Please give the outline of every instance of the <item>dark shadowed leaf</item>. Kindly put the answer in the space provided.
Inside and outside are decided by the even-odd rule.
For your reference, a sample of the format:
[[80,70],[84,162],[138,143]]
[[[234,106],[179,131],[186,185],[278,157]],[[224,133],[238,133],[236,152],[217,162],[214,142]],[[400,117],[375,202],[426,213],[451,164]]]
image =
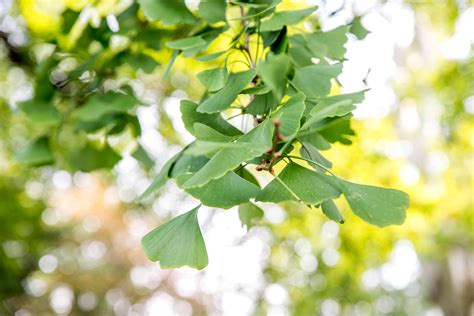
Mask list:
[[153,261],[159,261],[161,268],[167,269],[188,266],[198,269],[202,269],[208,265],[208,257],[206,248],[199,225],[197,215],[199,206],[175,218],[156,228],[143,237],[142,241],[142,245],[148,258]]

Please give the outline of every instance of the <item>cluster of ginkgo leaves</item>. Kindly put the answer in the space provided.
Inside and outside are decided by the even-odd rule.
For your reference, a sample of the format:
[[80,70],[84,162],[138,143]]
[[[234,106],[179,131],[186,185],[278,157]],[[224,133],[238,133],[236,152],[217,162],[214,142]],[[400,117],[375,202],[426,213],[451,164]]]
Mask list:
[[[238,205],[241,223],[250,228],[264,213],[254,202],[274,202],[293,201],[322,211],[331,220],[342,223],[345,219],[333,201],[343,195],[354,213],[368,223],[380,226],[403,223],[409,200],[405,192],[353,183],[336,176],[331,170],[332,164],[320,153],[336,142],[350,144],[353,131],[350,127],[351,113],[364,98],[364,91],[330,96],[330,91],[342,69],[345,51],[344,45],[350,32],[360,39],[366,34],[357,17],[351,24],[326,32],[319,31],[307,32],[301,26],[302,21],[311,21],[318,30],[313,13],[318,7],[286,11],[278,8],[279,0],[245,0],[228,2],[224,0],[201,0],[197,10],[191,11],[182,0],[140,0],[117,17],[119,31],[110,32],[105,24],[87,33],[91,26],[81,27],[77,13],[72,12],[65,16],[63,31],[69,35],[69,40],[58,44],[65,52],[54,54],[38,69],[34,98],[19,106],[30,120],[44,127],[47,132],[17,154],[18,160],[31,165],[42,165],[55,162],[55,157],[62,157],[60,163],[74,170],[89,171],[114,165],[121,157],[107,145],[98,149],[85,140],[81,148],[67,150],[57,135],[69,125],[70,132],[93,133],[101,131],[107,136],[121,133],[128,128],[136,138],[140,135],[140,126],[133,110],[139,102],[128,85],[117,90],[104,88],[106,80],[113,77],[118,66],[124,64],[150,72],[159,64],[150,55],[142,52],[152,50],[172,50],[172,56],[164,73],[165,80],[177,57],[181,55],[212,66],[196,75],[207,90],[199,102],[183,100],[180,109],[185,127],[196,139],[168,161],[140,199],[145,199],[172,178],[179,187],[207,206],[227,209]],[[142,243],[147,256],[165,268],[188,266],[202,270],[208,263],[208,256],[197,218],[199,206],[156,228],[145,236]],[[225,50],[210,53],[207,48],[223,33],[232,34],[232,40]],[[107,46],[114,32],[128,37],[129,41],[118,51]],[[244,70],[228,66],[228,56],[236,51],[244,56]],[[141,146],[132,155],[149,168],[152,162]],[[240,129],[229,122],[237,116],[252,123],[252,129]],[[256,176],[260,173],[269,173],[274,179],[262,188]],[[74,58],[76,66],[65,70],[66,58]],[[79,29],[84,33],[76,42],[70,39]]]

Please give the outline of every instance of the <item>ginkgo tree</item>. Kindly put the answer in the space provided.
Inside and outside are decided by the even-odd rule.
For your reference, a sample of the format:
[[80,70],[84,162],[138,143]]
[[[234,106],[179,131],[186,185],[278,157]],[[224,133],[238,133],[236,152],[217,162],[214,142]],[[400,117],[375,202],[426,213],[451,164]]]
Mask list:
[[[108,47],[114,33],[103,23],[94,29],[80,24],[78,16],[71,12],[65,15],[63,30],[67,36],[57,44],[57,51],[35,69],[37,79],[33,98],[18,106],[26,117],[37,126],[39,136],[17,154],[17,159],[26,164],[37,166],[54,163],[76,170],[88,171],[111,167],[120,160],[120,155],[106,144],[99,148],[82,136],[80,148],[61,143],[61,133],[88,135],[102,131],[108,137],[127,131],[138,138],[142,130],[133,109],[142,102],[136,98],[131,87],[126,84],[115,89],[107,87],[107,80],[114,77],[117,67],[124,65],[150,73],[159,65],[151,51],[171,51],[169,62],[163,68],[163,80],[167,80],[177,58],[190,58],[209,66],[195,75],[206,89],[200,100],[182,100],[180,107],[184,126],[195,139],[167,162],[139,200],[147,199],[172,179],[182,189],[206,206],[227,209],[237,206],[242,224],[251,227],[264,213],[256,202],[280,202],[291,201],[321,210],[329,219],[343,224],[344,217],[334,201],[343,195],[354,213],[368,223],[382,227],[404,222],[409,201],[408,195],[397,190],[353,183],[334,174],[331,163],[320,153],[336,142],[350,145],[354,131],[350,128],[351,113],[364,98],[365,91],[332,96],[331,91],[342,69],[348,32],[361,39],[366,33],[356,18],[351,24],[325,32],[320,30],[315,17],[316,6],[295,10],[281,10],[278,0],[231,1],[219,0],[201,0],[196,10],[190,10],[183,0],[139,0],[117,16],[118,33],[128,39],[119,50]],[[162,268],[188,266],[201,269],[208,265],[208,256],[197,218],[200,204],[193,209],[152,230],[142,240],[144,251],[151,260],[159,261]],[[153,163],[140,145],[132,155],[149,168]],[[216,52],[209,48],[223,36],[232,36],[226,47]],[[239,128],[230,122],[239,117],[252,123],[250,128]],[[260,174],[269,174],[273,179],[262,187],[258,178]],[[64,70],[67,58],[75,58],[74,66]],[[312,22],[313,33],[302,27],[303,21]],[[80,28],[85,35],[75,38]],[[235,61],[236,53],[243,58]]]

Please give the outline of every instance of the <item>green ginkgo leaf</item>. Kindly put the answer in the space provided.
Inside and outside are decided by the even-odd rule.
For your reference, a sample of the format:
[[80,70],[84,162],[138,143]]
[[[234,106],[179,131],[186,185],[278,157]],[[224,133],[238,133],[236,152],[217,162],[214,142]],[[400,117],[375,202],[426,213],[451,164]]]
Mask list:
[[186,6],[184,0],[175,0],[171,1],[165,0],[137,0],[140,5],[146,18],[150,21],[159,21],[164,24],[192,24],[196,22],[196,19]]
[[278,102],[280,101],[284,94],[286,90],[287,79],[287,75],[290,69],[290,61],[289,57],[285,54],[273,55],[275,54],[271,53],[267,55],[266,60],[259,63],[258,66],[258,71],[260,76],[263,81],[270,89]]
[[343,60],[346,52],[344,45],[347,40],[347,36],[346,35],[349,29],[349,26],[341,26],[337,28],[327,32],[317,32],[310,34],[306,36],[307,41],[307,45],[315,57],[321,58],[328,57],[332,59],[339,60]]
[[299,68],[295,68],[295,74],[292,81],[294,85],[298,90],[303,92],[308,98],[318,98],[326,96],[329,92],[331,87],[331,79],[336,77],[342,72],[342,62],[337,64],[329,65],[311,65]]
[[235,73],[231,73],[228,77],[225,87],[218,91],[218,92],[207,99],[198,107],[197,111],[203,113],[214,113],[222,111],[230,107],[237,97],[240,91],[242,91],[252,80],[256,74],[256,68],[253,68],[246,71]]
[[[278,176],[280,180],[276,179],[272,180],[260,193],[256,198],[256,201],[272,202],[276,203],[284,201],[298,201],[298,199],[302,202],[309,205],[314,205],[319,204],[326,200],[337,198],[341,193],[336,184],[334,177],[328,176],[322,173],[311,170],[294,163],[289,163]],[[285,185],[280,182],[281,180]],[[294,195],[298,197],[297,199]]]
[[280,119],[280,127],[279,129],[282,135],[286,138],[293,136],[299,129],[300,125],[300,121],[305,110],[305,102],[304,104],[305,96],[303,93],[299,92],[300,93],[295,94],[284,104],[281,107],[272,117]]
[[236,142],[246,144],[242,146],[224,148],[217,152],[207,164],[185,183],[184,182],[183,188],[201,187],[213,179],[217,179],[225,175],[228,171],[233,169],[240,165],[243,162],[254,158],[261,155],[271,146],[272,142],[274,125],[268,118],[248,133],[240,137]]
[[156,228],[143,237],[142,241],[142,245],[146,255],[151,261],[159,261],[161,268],[167,269],[188,266],[201,270],[208,265],[208,256],[204,240],[199,225],[197,217],[199,206],[179,216]]
[[74,113],[76,118],[81,121],[88,122],[97,121],[106,115],[116,113],[122,113],[130,110],[139,103],[137,99],[130,95],[111,91],[104,94],[96,94],[89,98],[85,104]]
[[[226,209],[249,201],[249,199],[254,198],[260,192],[260,188],[254,184],[237,175],[234,171],[229,171],[225,176],[211,181],[199,188],[191,188],[184,190],[194,197],[200,200],[204,205]],[[180,176],[176,180],[179,187],[190,178],[193,174],[188,174]]]
[[260,32],[273,31],[277,31],[287,25],[291,25],[296,24],[302,21],[311,14],[316,11],[317,7],[311,7],[306,9],[286,11],[278,12],[271,16],[270,18],[262,20],[260,27]]
[[166,184],[169,178],[169,174],[172,167],[175,162],[180,158],[183,153],[184,149],[173,156],[173,157],[169,159],[161,169],[159,173],[155,178],[148,188],[136,199],[140,201],[146,198]]
[[247,203],[241,204],[238,209],[239,216],[242,226],[246,226],[249,230],[252,226],[256,225],[254,224],[263,217],[264,213],[262,209],[256,205],[250,202]]
[[227,79],[228,73],[226,68],[213,68],[201,72],[197,74],[197,77],[200,81],[207,89],[209,92],[213,92],[217,91],[221,89],[225,86]]
[[321,203],[322,212],[330,219],[338,223],[344,223],[344,218],[342,214],[336,205],[333,200],[327,200]]
[[189,37],[167,42],[166,46],[173,49],[186,51],[187,50],[196,49],[194,48],[200,47],[206,44],[206,41],[200,36],[192,36],[194,37]]
[[209,23],[214,23],[226,20],[226,11],[227,5],[226,0],[201,0],[199,4],[198,11],[198,15],[202,18]]
[[61,116],[58,110],[50,103],[38,100],[27,100],[29,101],[22,102],[18,104],[18,107],[24,112],[26,116],[33,124],[41,126],[57,126],[61,121]]
[[406,217],[406,210],[409,205],[409,196],[405,193],[398,190],[358,184],[343,180],[340,180],[342,191],[352,210],[355,214],[368,223],[381,227],[394,224],[403,224]]
[[352,112],[355,108],[355,107],[351,99],[345,99],[347,100],[342,100],[331,103],[327,103],[326,101],[321,101],[312,109],[310,113],[311,117],[306,121],[303,127],[310,126],[317,122],[329,117],[334,117],[343,116],[348,114]]
[[31,166],[40,166],[50,164],[54,162],[54,157],[50,149],[48,138],[44,136],[37,139],[18,152],[15,156],[16,160],[23,164]]
[[194,136],[199,140],[218,142],[226,142],[231,141],[234,137],[223,134],[208,126],[200,123],[195,123],[194,126]]
[[180,108],[182,115],[182,119],[185,127],[191,134],[195,136],[194,123],[200,123],[209,127],[223,134],[228,136],[232,136],[241,135],[242,132],[224,119],[222,117],[219,113],[210,114],[197,112],[198,105],[196,103],[186,100],[182,100]]

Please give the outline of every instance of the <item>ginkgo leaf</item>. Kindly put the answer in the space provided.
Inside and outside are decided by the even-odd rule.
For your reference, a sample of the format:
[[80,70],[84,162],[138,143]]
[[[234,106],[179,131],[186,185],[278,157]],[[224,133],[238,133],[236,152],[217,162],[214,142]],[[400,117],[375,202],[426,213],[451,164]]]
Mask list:
[[146,255],[151,261],[159,261],[161,268],[166,269],[187,266],[201,270],[208,265],[208,256],[204,240],[199,225],[197,217],[199,206],[181,215],[156,228],[143,237],[142,241],[142,245]]
[[350,32],[356,36],[358,38],[357,39],[361,40],[365,38],[369,32],[362,24],[361,19],[361,17],[355,17],[352,22],[350,26]]
[[270,88],[264,85],[259,85],[257,86],[248,88],[241,91],[241,94],[245,94],[260,95],[270,92]]
[[294,85],[298,90],[303,92],[308,98],[319,98],[325,96],[329,93],[331,86],[331,79],[334,78],[340,74],[342,70],[342,62],[337,64],[329,65],[311,65],[299,68],[295,68],[295,74],[292,81]]
[[344,218],[340,211],[332,199],[324,201],[321,205],[322,211],[329,219],[330,219],[338,223],[344,223]]
[[311,7],[306,9],[286,11],[278,12],[272,15],[270,18],[262,20],[260,27],[260,32],[273,31],[277,31],[287,25],[291,25],[296,24],[300,22],[310,15],[315,11],[316,11],[317,7]]
[[70,154],[69,161],[70,165],[76,170],[87,172],[92,172],[90,171],[106,168],[111,168],[122,158],[111,147],[106,144],[100,148],[97,147],[89,143],[88,142],[85,146],[76,150]]
[[284,104],[281,107],[272,117],[280,119],[280,126],[279,130],[284,137],[287,138],[293,136],[299,129],[300,125],[300,121],[305,110],[305,102],[304,104],[305,96],[302,92],[295,94]]
[[21,163],[31,166],[40,166],[50,164],[54,162],[54,157],[50,150],[48,138],[45,136],[37,139],[21,150],[15,155],[15,159]]
[[285,54],[273,55],[275,54],[271,53],[267,55],[266,60],[259,63],[258,66],[258,71],[260,76],[263,81],[270,89],[278,102],[280,101],[284,94],[286,90],[287,79],[287,75],[290,69],[290,61],[289,57]]
[[[226,209],[249,201],[249,199],[253,198],[260,192],[260,188],[254,184],[242,178],[235,173],[231,171],[222,177],[211,181],[202,187],[185,189],[185,191],[201,201],[204,205]],[[176,180],[179,187],[190,178],[193,174],[188,174],[180,176]]]
[[197,111],[203,113],[214,113],[219,112],[226,109],[234,102],[238,95],[240,91],[244,89],[252,80],[256,74],[256,70],[257,69],[253,68],[243,72],[231,73],[228,77],[227,82],[224,88],[223,88],[200,104]]
[[[327,168],[331,168],[332,167],[332,163],[323,156],[314,146],[309,143],[305,141],[302,141],[302,146],[300,150],[300,153],[301,157],[306,158],[315,162]],[[315,169],[323,171],[321,167],[316,164],[308,162],[312,165]]]
[[209,92],[213,92],[217,91],[221,89],[225,86],[227,79],[228,73],[226,68],[213,68],[201,72],[197,74],[197,77],[200,81],[207,89]]
[[201,169],[210,159],[204,156],[199,156],[189,155],[189,151],[192,146],[193,145],[189,145],[180,157],[178,157],[174,164],[173,164],[169,173],[170,177],[175,179],[181,175],[194,173]]
[[173,41],[166,42],[166,46],[173,49],[181,50],[185,51],[186,50],[190,50],[199,47],[206,44],[206,41],[200,36],[194,36],[192,37],[184,38]]
[[194,126],[194,136],[199,140],[209,141],[220,142],[228,142],[235,138],[235,137],[230,136],[223,134],[208,126],[200,123],[195,123]]
[[230,136],[241,135],[242,132],[224,119],[222,117],[219,113],[210,114],[197,112],[198,105],[197,104],[187,100],[182,100],[180,108],[182,114],[182,118],[185,128],[193,135],[195,135],[194,124],[199,123],[206,125],[223,134]]
[[166,183],[169,178],[169,174],[172,167],[175,162],[180,158],[184,151],[180,151],[167,161],[153,181],[150,185],[136,200],[140,201],[146,198],[154,192],[160,189]]
[[334,177],[328,176],[322,173],[311,170],[294,163],[289,163],[277,177],[287,186],[282,185],[278,179],[272,180],[260,193],[256,198],[256,201],[272,202],[276,203],[284,201],[298,201],[294,195],[295,194],[304,204],[313,205],[319,204],[325,200],[337,198],[341,193],[336,184]]
[[382,227],[394,224],[402,224],[406,216],[406,210],[409,205],[409,196],[405,193],[398,190],[359,184],[352,183],[341,179],[341,189],[353,212],[362,219],[368,223]]
[[327,32],[317,32],[310,34],[306,36],[307,41],[307,45],[315,57],[321,58],[328,57],[332,59],[339,60],[343,60],[346,52],[344,45],[347,39],[348,26],[341,26],[337,28]]
[[332,117],[343,116],[352,112],[355,108],[354,103],[349,99],[337,101],[333,103],[328,103],[324,101],[319,102],[310,112],[311,118],[306,121],[305,125],[309,126],[325,118]]
[[201,187],[213,179],[217,179],[225,175],[230,170],[234,169],[243,162],[254,158],[261,155],[271,146],[272,142],[274,125],[268,118],[248,133],[240,137],[236,142],[249,144],[237,149],[234,147],[224,148],[217,152],[208,163],[183,185],[183,188]]
[[74,113],[75,117],[79,120],[88,122],[92,121],[96,121],[108,114],[115,113],[119,113],[126,112],[133,108],[139,102],[133,96],[115,92],[110,91],[104,94],[96,94],[89,98],[85,104]]
[[209,23],[214,23],[226,20],[226,11],[227,5],[226,0],[201,0],[199,4],[198,11],[198,15]]
[[277,107],[278,103],[273,93],[269,92],[267,93],[254,95],[254,98],[252,102],[248,105],[246,109],[246,113],[254,115],[262,115],[268,113]]
[[256,205],[250,202],[247,203],[241,204],[238,209],[239,216],[242,226],[246,226],[249,230],[252,226],[256,225],[254,224],[263,217],[264,213],[262,209]]
[[35,100],[30,100],[18,103],[18,107],[23,111],[28,119],[34,124],[42,126],[57,126],[61,121],[61,116],[58,110],[51,104],[43,101]]
[[137,0],[140,5],[146,18],[150,21],[159,21],[164,24],[191,24],[195,23],[196,19],[188,9],[185,4],[185,0],[175,0],[171,1],[165,0]]

